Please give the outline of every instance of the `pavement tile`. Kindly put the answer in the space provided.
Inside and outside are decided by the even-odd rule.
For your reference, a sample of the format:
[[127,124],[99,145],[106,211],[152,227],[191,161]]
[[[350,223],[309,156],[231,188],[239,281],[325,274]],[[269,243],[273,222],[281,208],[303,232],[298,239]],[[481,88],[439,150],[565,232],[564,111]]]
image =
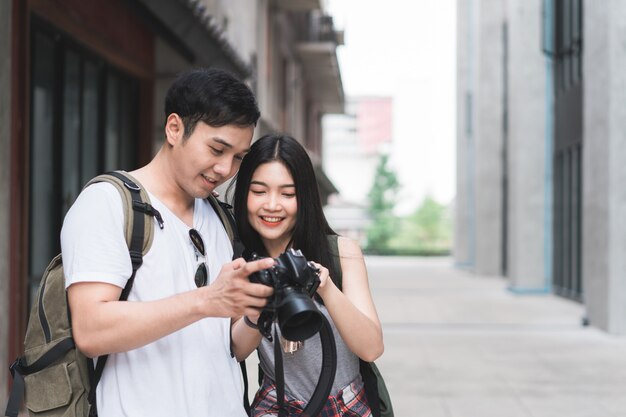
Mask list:
[[448,398],[445,400],[451,417],[535,417],[522,407],[515,397],[504,397],[478,396],[468,396],[466,397],[458,397]]
[[[584,311],[581,304],[552,295],[515,295],[507,290],[506,280],[498,277],[483,277],[452,268],[450,259],[440,258],[429,259],[368,257],[366,261],[373,295],[383,327],[386,353],[377,361],[390,390],[397,416],[498,417],[626,417],[626,338],[613,336],[594,328],[580,326]],[[415,412],[417,404],[424,412]]]

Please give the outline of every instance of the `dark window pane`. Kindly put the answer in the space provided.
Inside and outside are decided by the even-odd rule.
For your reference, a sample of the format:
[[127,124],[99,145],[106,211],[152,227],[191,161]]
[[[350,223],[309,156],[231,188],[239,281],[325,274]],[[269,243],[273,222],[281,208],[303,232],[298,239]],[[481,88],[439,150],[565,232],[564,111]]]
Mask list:
[[80,141],[80,61],[78,55],[68,51],[65,55],[65,63],[63,101],[63,160],[62,196],[63,200],[62,214],[65,215],[76,198],[81,187],[79,171]]
[[137,138],[137,127],[138,101],[138,84],[135,80],[124,79],[121,85],[123,85],[120,103],[119,102],[120,114],[120,155],[119,168],[126,170],[137,169],[136,162],[137,148],[136,144]]
[[[31,61],[30,134],[29,199],[29,248],[28,275],[31,298],[35,296],[41,275],[49,262],[60,250],[59,235],[64,216],[85,183],[90,179],[101,172],[104,167],[119,168],[121,154],[128,164],[127,168],[136,167],[136,141],[138,101],[138,83],[133,79],[113,70],[103,61],[45,22],[33,16],[31,27],[32,50]],[[115,80],[109,83],[109,91],[104,91],[104,81]]]
[[561,2],[562,12],[560,18],[562,21],[562,30],[563,48],[562,53],[568,53],[571,47],[572,28],[571,27],[571,4],[570,0],[564,0]]
[[98,107],[98,73],[96,65],[87,61],[84,65],[84,75],[82,97],[83,97],[82,110],[83,119],[82,122],[82,133],[81,172],[82,176],[81,183],[83,184],[99,173],[98,158],[98,116],[100,112]]
[[119,116],[120,112],[119,94],[120,88],[119,80],[117,76],[111,74],[107,77],[106,96],[107,97],[106,104],[105,141],[105,152],[104,171],[119,169],[119,144],[120,120]]
[[31,278],[31,293],[36,290],[40,277],[50,260],[58,249],[58,232],[55,236],[55,218],[50,215],[56,212],[54,205],[55,201],[54,179],[55,163],[53,156],[54,108],[54,42],[46,36],[40,33],[35,33],[32,68],[32,91],[31,160],[30,224],[29,251],[29,274]]
[[571,32],[572,42],[579,42],[582,36],[581,25],[580,26],[581,20],[581,11],[582,13],[581,6],[582,8],[581,0],[571,0]]

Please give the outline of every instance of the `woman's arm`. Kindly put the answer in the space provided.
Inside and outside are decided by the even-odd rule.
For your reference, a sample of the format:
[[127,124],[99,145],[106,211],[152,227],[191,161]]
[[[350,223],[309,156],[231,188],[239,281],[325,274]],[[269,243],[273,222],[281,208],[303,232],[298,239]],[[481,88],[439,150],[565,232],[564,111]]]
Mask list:
[[339,237],[338,243],[342,272],[342,292],[338,289],[330,278],[327,268],[322,267],[320,276],[321,282],[318,293],[322,298],[342,338],[351,351],[365,361],[371,362],[381,356],[384,350],[382,330],[369,288],[367,272],[362,252],[358,244],[351,239]]
[[251,324],[246,323],[243,317],[237,319],[233,319],[232,326],[232,349],[238,362],[245,360],[258,346],[261,342],[262,336],[258,329],[251,326],[256,326],[257,317],[252,318],[248,318]]

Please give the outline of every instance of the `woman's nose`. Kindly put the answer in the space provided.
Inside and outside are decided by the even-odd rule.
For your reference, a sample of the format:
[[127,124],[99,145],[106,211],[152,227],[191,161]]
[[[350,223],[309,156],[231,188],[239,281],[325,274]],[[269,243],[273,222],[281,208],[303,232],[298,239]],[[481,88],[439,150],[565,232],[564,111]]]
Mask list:
[[267,209],[270,210],[276,210],[280,208],[280,204],[278,199],[276,195],[270,193],[265,203]]

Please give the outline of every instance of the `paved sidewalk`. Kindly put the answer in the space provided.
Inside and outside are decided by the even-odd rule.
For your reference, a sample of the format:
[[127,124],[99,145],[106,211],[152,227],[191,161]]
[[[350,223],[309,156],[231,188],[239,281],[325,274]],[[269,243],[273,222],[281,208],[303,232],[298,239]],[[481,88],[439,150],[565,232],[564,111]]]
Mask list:
[[593,328],[579,325],[584,314],[582,305],[551,295],[515,295],[506,290],[505,280],[495,277],[481,277],[451,268],[451,259],[388,258],[368,257],[366,261],[370,275],[370,283],[385,334],[385,354],[377,361],[391,391],[396,417],[610,417],[626,416],[626,337],[612,336]]

